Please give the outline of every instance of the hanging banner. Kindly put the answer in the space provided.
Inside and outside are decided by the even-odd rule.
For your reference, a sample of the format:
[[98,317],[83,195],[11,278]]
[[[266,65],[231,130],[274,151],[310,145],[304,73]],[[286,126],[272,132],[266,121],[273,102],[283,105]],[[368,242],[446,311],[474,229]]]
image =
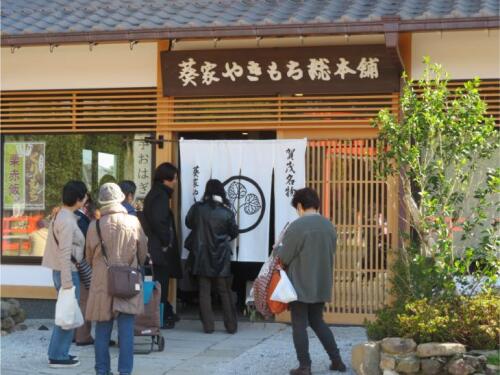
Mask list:
[[26,210],[41,210],[45,209],[45,142],[6,142],[4,145],[4,181],[3,185],[4,195],[4,208],[9,209],[20,208]]
[[190,51],[161,51],[161,59],[163,86],[163,95],[179,97],[214,96],[287,95],[299,94],[324,94],[385,93],[398,92],[400,84],[400,67],[394,63],[393,54],[383,45],[353,45],[348,46],[276,48],[222,49]]
[[275,178],[274,182],[275,186],[274,190],[275,204],[275,238],[276,240],[284,227],[289,223],[298,218],[297,212],[291,204],[292,199],[295,191],[304,187],[306,183],[305,178],[305,159],[307,143],[305,138],[300,140],[281,140],[276,144],[275,153],[274,174]]
[[[270,208],[273,168],[278,176],[280,189],[287,189],[293,195],[293,190],[302,187],[305,183],[305,140],[291,140],[222,141],[180,140],[181,169],[181,207],[182,237],[186,238],[190,231],[184,224],[184,220],[190,207],[197,201],[202,199],[206,182],[211,178],[220,179],[224,184],[229,201],[239,227],[239,236],[234,242],[233,260],[244,262],[263,262],[267,259],[269,251]],[[294,219],[294,210],[290,208],[291,196],[275,193],[276,220],[275,227],[281,229],[285,223]],[[286,165],[290,163],[292,157],[292,170],[287,170]],[[292,155],[286,153],[286,149],[295,150]],[[183,250],[183,258],[187,257],[187,250]],[[284,168],[282,174],[277,168]],[[289,179],[290,174],[294,177]]]

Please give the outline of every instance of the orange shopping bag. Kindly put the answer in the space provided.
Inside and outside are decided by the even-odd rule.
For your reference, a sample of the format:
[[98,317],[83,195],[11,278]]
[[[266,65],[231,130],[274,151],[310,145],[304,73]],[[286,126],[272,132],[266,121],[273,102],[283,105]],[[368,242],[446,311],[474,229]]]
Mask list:
[[287,310],[289,304],[276,301],[270,299],[273,293],[281,278],[280,273],[281,264],[282,263],[278,262],[276,267],[272,271],[272,275],[269,284],[267,292],[267,303],[270,310],[274,315],[279,314]]

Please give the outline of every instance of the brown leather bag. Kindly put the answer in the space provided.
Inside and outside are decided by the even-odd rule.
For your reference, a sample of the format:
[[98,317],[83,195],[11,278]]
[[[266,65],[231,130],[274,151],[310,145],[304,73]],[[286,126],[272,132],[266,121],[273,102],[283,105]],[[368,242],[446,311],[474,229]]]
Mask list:
[[111,296],[120,298],[129,299],[139,294],[142,288],[142,276],[140,270],[129,265],[110,265],[108,260],[107,253],[102,237],[99,222],[97,219],[96,224],[97,233],[101,243],[102,252],[108,271],[108,292]]

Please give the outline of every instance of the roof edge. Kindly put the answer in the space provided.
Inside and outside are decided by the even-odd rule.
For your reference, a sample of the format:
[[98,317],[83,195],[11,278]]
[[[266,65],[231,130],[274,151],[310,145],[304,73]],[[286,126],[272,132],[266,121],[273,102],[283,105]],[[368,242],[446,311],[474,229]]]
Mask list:
[[7,34],[1,35],[0,41],[3,46],[13,46],[59,44],[71,44],[95,42],[142,41],[151,41],[165,39],[174,39],[197,38],[202,39],[232,37],[260,37],[329,35],[358,34],[374,34],[388,32],[414,32],[456,30],[485,29],[500,28],[500,17],[454,18],[427,19],[417,20],[401,20],[396,17],[387,17],[377,21],[365,21],[342,23],[288,24],[235,26],[204,27],[198,28],[166,28],[135,30],[124,30],[81,32],[59,33],[27,34],[11,35]]

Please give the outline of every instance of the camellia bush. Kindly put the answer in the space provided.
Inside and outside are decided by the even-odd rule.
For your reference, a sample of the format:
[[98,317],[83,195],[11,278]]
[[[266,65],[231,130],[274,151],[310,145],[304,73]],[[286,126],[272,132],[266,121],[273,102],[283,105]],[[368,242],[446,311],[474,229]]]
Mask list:
[[466,82],[462,87],[450,89],[447,75],[440,66],[425,59],[426,66],[422,79],[413,81],[404,76],[404,85],[401,98],[401,113],[397,115],[387,110],[380,111],[373,124],[379,128],[378,165],[384,177],[397,176],[400,181],[405,214],[402,219],[407,223],[408,231],[404,233],[396,262],[393,266],[393,292],[395,303],[379,312],[378,320],[368,325],[368,333],[377,336],[401,334],[421,338],[413,323],[419,321],[425,304],[436,307],[433,311],[463,311],[455,305],[470,303],[467,299],[475,296],[499,303],[498,295],[492,292],[492,286],[496,283],[500,268],[499,253],[500,171],[499,136],[493,118],[487,115],[487,107],[479,92],[480,79]]

